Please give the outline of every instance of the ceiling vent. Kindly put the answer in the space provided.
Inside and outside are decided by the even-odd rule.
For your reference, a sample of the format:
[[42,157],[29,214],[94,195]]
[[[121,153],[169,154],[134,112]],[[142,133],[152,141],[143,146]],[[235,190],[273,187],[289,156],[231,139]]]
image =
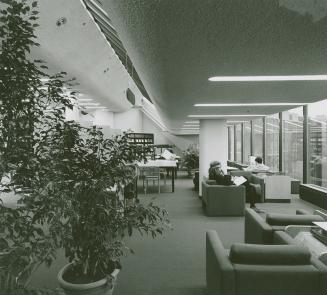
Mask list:
[[56,24],[58,27],[67,23],[67,18],[66,17],[63,17],[59,18],[56,22]]

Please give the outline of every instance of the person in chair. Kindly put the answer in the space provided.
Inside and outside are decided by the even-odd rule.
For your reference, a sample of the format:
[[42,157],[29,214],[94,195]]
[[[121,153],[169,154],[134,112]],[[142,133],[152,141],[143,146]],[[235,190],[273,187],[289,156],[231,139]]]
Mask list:
[[[251,208],[260,213],[263,212],[262,210],[257,208],[255,205],[255,203],[258,197],[258,192],[256,191],[258,188],[252,185],[250,185],[249,181],[248,181],[244,183],[244,184],[246,188],[246,193],[248,201],[249,199],[250,204],[250,208]],[[271,169],[267,166],[263,164],[263,161],[261,157],[256,157],[255,160],[254,164],[249,165],[248,167],[244,169],[245,171],[256,172],[265,172]]]
[[215,180],[217,185],[234,185],[230,175],[225,175],[225,174],[221,168],[221,163],[218,161],[214,161],[210,163],[210,167],[208,171],[209,176],[209,180]]
[[260,157],[256,157],[255,160],[254,164],[249,165],[248,167],[244,169],[245,171],[258,172],[264,172],[269,170],[269,167],[263,164],[263,159]]

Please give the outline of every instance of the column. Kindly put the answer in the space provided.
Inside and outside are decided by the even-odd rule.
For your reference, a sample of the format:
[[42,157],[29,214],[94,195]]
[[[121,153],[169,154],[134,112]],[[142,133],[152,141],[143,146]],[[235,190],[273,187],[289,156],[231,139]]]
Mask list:
[[199,195],[202,196],[202,187],[201,183],[204,176],[208,176],[208,171],[211,161],[220,161],[223,169],[226,174],[227,170],[228,148],[228,132],[227,127],[226,120],[214,120],[206,119],[204,120],[200,120],[199,150],[199,156],[200,160],[199,173],[200,179],[199,177],[200,184]]

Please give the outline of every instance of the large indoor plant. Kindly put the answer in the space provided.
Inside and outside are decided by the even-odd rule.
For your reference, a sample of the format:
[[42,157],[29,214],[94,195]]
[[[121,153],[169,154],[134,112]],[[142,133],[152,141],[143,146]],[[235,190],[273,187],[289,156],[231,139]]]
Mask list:
[[187,171],[189,176],[191,176],[193,171],[199,168],[199,153],[198,149],[191,145],[183,153],[183,159],[182,157],[183,165]]
[[[104,138],[101,130],[94,128],[85,128],[73,122],[64,122],[62,128],[58,128],[51,136],[51,149],[39,150],[45,161],[50,163],[40,171],[44,183],[32,198],[32,209],[39,220],[47,223],[61,247],[63,247],[66,255],[73,264],[64,268],[59,277],[59,281],[64,288],[76,290],[93,287],[94,280],[100,281],[110,289],[110,275],[114,270],[120,268],[120,259],[129,249],[124,243],[124,236],[132,235],[135,230],[139,232],[149,234],[153,237],[162,233],[164,227],[167,223],[166,212],[152,203],[144,204],[137,199],[135,203],[125,207],[124,194],[124,188],[135,180],[135,169],[134,162],[142,159],[143,151],[138,146],[130,144],[125,134],[116,136],[112,138]],[[48,202],[48,206],[40,208],[39,203],[44,204]],[[75,285],[83,282],[83,286]],[[31,198],[27,197],[26,202]]]
[[144,155],[137,146],[130,145],[125,135],[105,139],[101,131],[95,128],[83,128],[78,123],[65,121],[65,108],[73,108],[74,93],[67,91],[64,72],[50,77],[46,72],[46,66],[42,61],[30,60],[28,54],[33,46],[39,45],[35,42],[34,30],[37,25],[37,2],[0,0],[1,5],[0,30],[1,47],[0,56],[0,90],[2,94],[0,98],[0,174],[8,176],[7,189],[24,190],[18,208],[8,208],[0,202],[0,290],[22,289],[28,284],[28,277],[41,263],[45,262],[50,265],[56,254],[56,249],[63,248],[66,255],[73,264],[69,268],[66,279],[73,283],[88,283],[102,278],[105,283],[110,282],[110,272],[115,268],[120,268],[120,258],[128,249],[123,239],[127,235],[132,235],[134,231],[144,232],[154,237],[162,232],[163,228],[167,223],[166,212],[153,204],[144,204],[136,198],[133,204],[126,206],[123,198],[125,186],[134,181],[136,167],[132,165]]

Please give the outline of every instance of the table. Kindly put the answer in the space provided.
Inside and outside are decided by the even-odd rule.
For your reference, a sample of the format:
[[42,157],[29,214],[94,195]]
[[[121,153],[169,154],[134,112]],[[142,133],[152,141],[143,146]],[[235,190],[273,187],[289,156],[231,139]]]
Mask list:
[[177,166],[176,161],[174,160],[163,160],[160,159],[156,160],[148,160],[146,163],[142,162],[138,162],[137,165],[139,168],[154,167],[164,168],[168,170],[168,171],[172,171],[172,192],[174,192],[175,186],[174,187],[175,179],[175,173]]
[[279,175],[266,175],[265,177],[264,175],[265,185],[265,201],[268,202],[290,202],[291,200],[291,179],[289,176]]
[[312,255],[316,257],[325,264],[327,265],[327,246],[323,243],[321,242],[312,235],[310,231],[312,226],[290,225],[285,228],[285,232],[291,236],[297,244],[305,247],[310,251]]

